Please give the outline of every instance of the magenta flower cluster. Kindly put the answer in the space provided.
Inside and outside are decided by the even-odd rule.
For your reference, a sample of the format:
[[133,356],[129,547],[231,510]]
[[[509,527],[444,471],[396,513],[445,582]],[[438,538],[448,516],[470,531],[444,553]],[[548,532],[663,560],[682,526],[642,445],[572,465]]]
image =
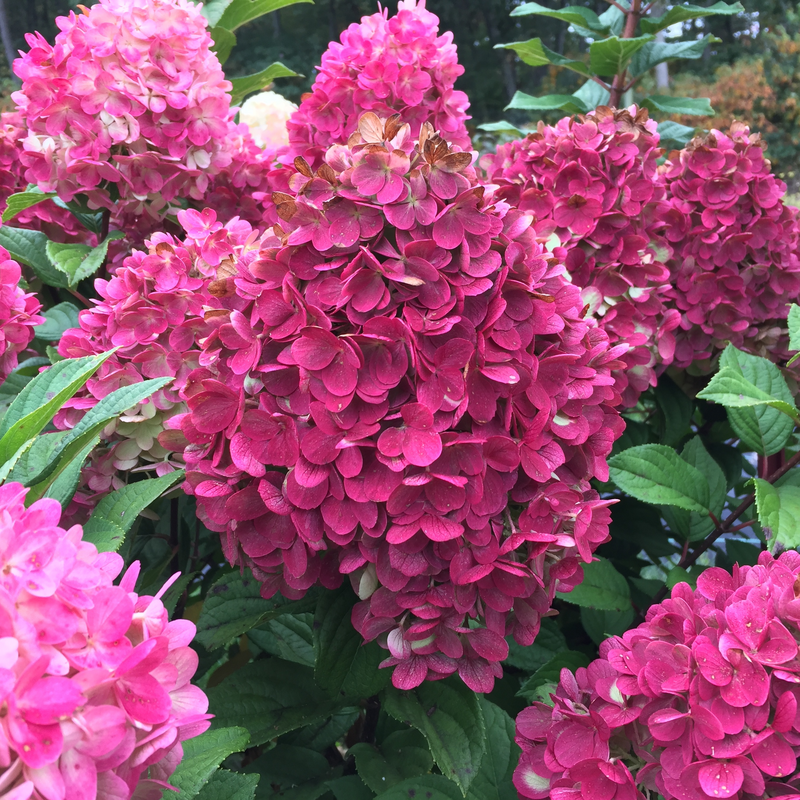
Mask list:
[[425,8],[425,0],[399,0],[397,14],[389,19],[387,9],[362,19],[360,24],[352,24],[342,33],[340,42],[332,42],[324,54],[315,83],[287,124],[290,146],[279,160],[288,164],[297,156],[302,156],[315,168],[321,163],[324,153],[331,145],[344,144],[357,127],[361,114],[371,111],[384,119],[399,113],[402,121],[410,125],[412,137],[418,136],[423,122],[429,122],[442,137],[462,150],[471,150],[471,143],[465,125],[469,103],[466,94],[454,88],[455,81],[465,70],[458,62],[452,33],[438,34],[439,19]]
[[219,310],[205,314],[215,330],[201,341],[201,367],[190,375],[184,393],[190,411],[179,420],[186,441],[187,481],[205,524],[220,532],[230,562],[252,567],[265,595],[301,596],[313,583],[335,586],[348,574],[361,600],[352,620],[367,641],[377,638],[389,651],[394,683],[404,689],[457,671],[471,688],[488,692],[507,652],[506,634],[530,645],[558,587],[565,591],[581,579],[580,565],[607,536],[609,504],[588,487],[589,477],[607,477],[606,456],[623,427],[610,371],[626,347],[609,348],[606,334],[583,318],[581,295],[535,237],[529,217],[500,202],[489,202],[466,153],[452,150],[426,123],[414,138],[408,124],[366,113],[349,145],[331,147],[316,173],[300,158],[291,181],[295,194],[274,194],[282,226],[235,245],[210,212],[183,222],[208,263],[226,266],[212,293]]
[[696,592],[684,583],[674,587],[671,598],[649,609],[644,624],[601,644],[600,658],[574,675],[564,669],[551,706],[539,702],[522,712],[517,719],[517,740],[524,751],[513,780],[523,798],[638,800],[657,792],[667,800],[705,800],[800,796],[796,758],[800,755],[800,652],[800,602],[797,596],[800,554],[789,550],[776,559],[764,552],[755,567],[735,567],[732,575],[719,568],[706,569],[698,578]]
[[779,341],[791,300],[800,294],[800,241],[797,211],[782,202],[787,186],[770,172],[770,163],[765,157],[761,138],[736,122],[727,135],[716,130],[691,142],[683,151],[672,154],[664,169],[671,208],[667,213],[665,234],[673,249],[669,305],[681,313],[674,363],[681,368],[710,357],[730,341],[737,347],[762,355]]
[[[160,476],[184,465],[179,454],[174,453],[164,429],[167,418],[186,409],[180,397],[191,371],[200,365],[199,340],[210,332],[203,316],[214,287],[209,281],[217,274],[210,253],[196,248],[191,240],[184,243],[165,233],[156,233],[147,242],[147,251],[134,250],[109,280],[97,279],[94,286],[101,299],[79,315],[80,327],[65,331],[58,346],[60,356],[74,358],[116,350],[76,396],[67,402],[54,420],[58,429],[72,428],[91,407],[114,390],[149,379],[169,377],[175,380],[134,409],[130,409],[104,432],[103,446],[95,450],[83,472],[81,485],[67,514],[71,521],[82,521],[102,496],[125,483],[121,472],[151,470]],[[197,211],[179,211],[179,219],[186,225],[202,218]],[[239,231],[243,224],[233,220],[229,226]]]
[[186,196],[201,200],[213,175],[231,163],[227,136],[232,123],[229,89],[199,7],[188,0],[101,0],[90,8],[56,20],[61,30],[53,47],[41,35],[27,34],[30,50],[13,64],[24,85],[12,96],[28,127],[22,157],[27,179],[45,191],[55,191],[67,202],[77,194],[86,194],[96,207],[113,208],[116,196],[126,212],[159,217],[170,200]]
[[21,273],[20,265],[10,257],[9,252],[0,246],[0,383],[17,367],[20,353],[26,349],[34,337],[33,327],[44,322],[44,318],[39,313],[42,305],[34,293],[29,293],[20,287]]
[[61,509],[56,500],[42,499],[24,508],[25,489],[16,482],[0,486],[0,698],[4,709],[0,721],[0,790],[8,800],[51,800],[100,797],[121,800],[157,797],[182,758],[182,742],[208,728],[207,697],[190,683],[199,661],[190,645],[196,626],[183,619],[170,622],[160,597],[138,596],[134,590],[139,564],[129,569],[117,587],[112,583],[124,565],[120,555],[101,552],[83,540],[81,527],[59,528]]
[[666,306],[670,275],[667,263],[673,251],[663,236],[666,190],[658,171],[659,139],[654,121],[648,119],[646,110],[613,110],[603,107],[585,117],[561,119],[554,127],[540,123],[537,131],[520,140],[499,146],[496,153],[483,158],[488,182],[498,187],[498,195],[524,213],[531,215],[539,238],[555,234],[572,281],[581,289],[583,303],[614,342],[625,342],[631,347],[622,358],[625,366],[614,373],[625,406],[635,405],[642,391],[656,384],[656,365],[671,363],[675,345],[674,330],[680,322],[679,312]]

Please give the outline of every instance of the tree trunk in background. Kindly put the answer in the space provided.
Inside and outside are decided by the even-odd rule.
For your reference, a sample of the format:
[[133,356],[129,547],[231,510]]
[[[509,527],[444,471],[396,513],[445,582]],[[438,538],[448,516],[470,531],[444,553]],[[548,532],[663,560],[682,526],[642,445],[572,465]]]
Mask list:
[[[669,69],[668,62],[663,62],[655,65],[655,75],[656,85],[659,90],[665,90],[669,88],[670,82]],[[653,4],[652,12],[652,16],[657,17],[665,12],[665,8],[663,2],[657,2]],[[660,42],[664,42],[666,38],[666,31],[661,31],[656,34],[656,41]]]
[[4,54],[8,64],[10,73],[13,79],[13,71],[12,67],[15,57],[15,53],[12,39],[9,28],[5,4],[5,0],[0,0],[0,39],[2,39],[2,43]]

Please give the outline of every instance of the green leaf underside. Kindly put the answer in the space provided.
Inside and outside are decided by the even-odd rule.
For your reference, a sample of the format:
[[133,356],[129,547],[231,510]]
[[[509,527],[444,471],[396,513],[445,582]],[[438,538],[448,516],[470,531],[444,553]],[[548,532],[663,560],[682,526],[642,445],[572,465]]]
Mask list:
[[778,552],[784,549],[793,549],[800,546],[800,487],[788,484],[774,486],[762,479],[754,479],[758,518],[771,551]]
[[740,2],[730,4],[723,2],[715,2],[712,6],[704,7],[693,4],[677,4],[664,14],[658,17],[643,18],[641,22],[642,30],[647,33],[656,33],[678,23],[704,17],[719,15],[733,15],[741,13],[745,10]]
[[650,110],[670,114],[692,115],[703,116],[713,116],[714,111],[708,98],[679,98],[667,96],[658,95],[648,97],[642,100],[642,105]]
[[55,342],[59,341],[66,330],[77,327],[79,323],[79,310],[74,304],[67,302],[62,302],[42,312],[46,321],[34,328],[35,335],[40,341]]
[[312,3],[314,0],[233,0],[227,4],[220,17],[212,24],[220,26],[230,31],[234,31],[243,24],[279,9],[299,3]]
[[525,64],[536,67],[550,64],[567,68],[586,77],[590,75],[588,66],[583,62],[570,59],[555,52],[546,47],[539,37],[522,42],[516,42],[496,45],[494,49],[509,49],[514,51]]
[[298,77],[297,73],[278,61],[258,73],[238,78],[231,79],[231,105],[238,105],[247,95],[262,90],[279,77]]

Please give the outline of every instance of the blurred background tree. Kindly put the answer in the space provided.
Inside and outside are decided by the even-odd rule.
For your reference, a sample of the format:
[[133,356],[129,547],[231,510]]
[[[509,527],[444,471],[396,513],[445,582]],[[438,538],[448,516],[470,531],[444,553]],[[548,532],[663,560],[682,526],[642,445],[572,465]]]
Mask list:
[[[743,0],[745,14],[699,19],[667,30],[667,41],[695,40],[711,33],[723,41],[708,48],[703,59],[670,63],[669,74],[650,74],[641,88],[650,94],[659,81],[659,93],[709,97],[716,112],[715,118],[675,118],[684,124],[703,127],[726,127],[734,118],[749,122],[768,142],[770,158],[794,192],[800,187],[800,5],[793,0]],[[441,18],[442,30],[452,30],[465,71],[457,86],[469,95],[474,125],[504,118],[520,126],[534,122],[531,112],[503,111],[517,90],[530,94],[571,93],[581,83],[577,74],[548,67],[532,68],[521,62],[513,51],[493,49],[496,44],[539,37],[550,50],[578,59],[586,56],[588,42],[561,22],[543,17],[510,17],[510,13],[524,0],[428,0],[428,7]],[[336,38],[347,25],[376,10],[376,0],[316,0],[316,6],[299,5],[279,10],[242,28],[225,70],[232,76],[255,72],[278,60],[307,77],[281,80],[276,89],[296,102],[312,83],[316,65],[329,40]],[[14,49],[25,48],[24,32],[36,30],[51,40],[57,32],[53,19],[78,5],[74,0],[2,0]],[[540,4],[557,10],[568,5],[585,5],[600,13],[608,9],[608,0],[540,0]],[[6,58],[0,54],[0,91],[6,98],[14,86]],[[715,0],[693,0],[696,5],[711,6]],[[659,4],[666,10],[672,4],[663,0]],[[553,120],[563,112],[552,112]]]

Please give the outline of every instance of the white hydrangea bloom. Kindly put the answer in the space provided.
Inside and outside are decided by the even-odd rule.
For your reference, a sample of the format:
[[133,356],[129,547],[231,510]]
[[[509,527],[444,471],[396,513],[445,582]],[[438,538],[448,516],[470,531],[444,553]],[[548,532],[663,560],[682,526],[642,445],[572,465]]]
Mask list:
[[247,125],[255,142],[261,147],[273,149],[289,144],[286,123],[297,108],[295,104],[276,92],[266,91],[247,98],[241,108],[239,114],[239,120]]

